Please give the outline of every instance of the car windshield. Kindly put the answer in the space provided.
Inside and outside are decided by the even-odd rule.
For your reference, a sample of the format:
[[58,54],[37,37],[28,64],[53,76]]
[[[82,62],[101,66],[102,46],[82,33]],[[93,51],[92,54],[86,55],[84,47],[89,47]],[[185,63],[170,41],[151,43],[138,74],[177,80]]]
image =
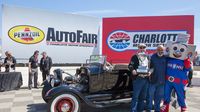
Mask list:
[[89,60],[90,62],[88,63],[99,63],[104,64],[105,62],[106,57],[101,55],[91,55]]

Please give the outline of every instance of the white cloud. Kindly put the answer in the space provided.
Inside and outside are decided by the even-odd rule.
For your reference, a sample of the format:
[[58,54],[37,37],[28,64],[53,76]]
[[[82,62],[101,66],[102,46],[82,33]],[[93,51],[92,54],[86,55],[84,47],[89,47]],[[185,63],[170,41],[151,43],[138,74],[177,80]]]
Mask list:
[[182,13],[189,12],[193,12],[194,10],[194,8],[193,8],[187,7],[189,8],[185,8],[177,9],[169,10],[161,11],[161,13],[166,13],[173,14]]
[[189,14],[194,14],[196,12],[194,7],[187,7],[185,8],[179,8],[167,10],[158,11],[156,14],[159,15],[176,15],[179,14],[177,15],[184,14],[182,15]]

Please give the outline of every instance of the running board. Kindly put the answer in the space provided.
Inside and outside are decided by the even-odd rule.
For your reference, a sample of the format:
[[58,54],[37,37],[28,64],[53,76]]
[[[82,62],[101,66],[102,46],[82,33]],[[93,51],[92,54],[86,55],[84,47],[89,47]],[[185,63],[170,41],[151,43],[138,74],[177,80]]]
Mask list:
[[98,106],[96,107],[107,107],[114,106],[118,105],[123,104],[131,103],[132,98],[124,98],[126,99],[122,99],[107,101],[94,102],[96,101],[92,102],[96,105]]
[[85,96],[85,98],[86,98],[91,101],[93,102],[94,101],[98,102],[103,101],[108,101],[122,99],[130,98],[132,94],[132,92],[126,92],[119,94],[120,93],[116,94],[98,94]]

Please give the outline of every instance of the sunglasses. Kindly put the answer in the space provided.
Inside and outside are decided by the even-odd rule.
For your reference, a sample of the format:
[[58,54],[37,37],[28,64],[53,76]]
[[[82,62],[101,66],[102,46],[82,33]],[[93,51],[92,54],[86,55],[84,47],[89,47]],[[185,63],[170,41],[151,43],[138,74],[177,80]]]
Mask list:
[[147,48],[142,46],[140,47],[139,48],[139,49],[143,49]]
[[161,51],[158,51],[158,53],[163,54],[165,52]]

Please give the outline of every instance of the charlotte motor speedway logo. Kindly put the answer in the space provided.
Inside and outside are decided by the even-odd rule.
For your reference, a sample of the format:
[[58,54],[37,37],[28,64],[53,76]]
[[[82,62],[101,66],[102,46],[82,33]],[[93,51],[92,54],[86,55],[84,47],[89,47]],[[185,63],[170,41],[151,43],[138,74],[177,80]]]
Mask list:
[[127,46],[128,48],[130,44],[130,37],[126,32],[122,31],[115,31],[113,32],[108,36],[107,41],[108,46],[112,49],[116,51],[120,51],[118,52],[126,50]]
[[41,42],[44,38],[45,37],[44,32],[40,29],[36,27],[27,25],[18,25],[20,26],[15,26],[11,28],[8,32],[8,35],[13,41],[24,44],[35,44]]
[[155,50],[157,46],[161,44],[163,45],[167,43],[169,39],[171,41],[176,41],[179,34],[187,34],[187,31],[183,30],[174,30],[176,31],[170,30],[152,31],[129,31],[117,30],[113,32],[107,37],[107,43],[109,47],[110,48],[115,51],[120,52],[127,50],[135,50],[137,49],[139,44],[141,43],[146,44],[147,48],[150,50]]

